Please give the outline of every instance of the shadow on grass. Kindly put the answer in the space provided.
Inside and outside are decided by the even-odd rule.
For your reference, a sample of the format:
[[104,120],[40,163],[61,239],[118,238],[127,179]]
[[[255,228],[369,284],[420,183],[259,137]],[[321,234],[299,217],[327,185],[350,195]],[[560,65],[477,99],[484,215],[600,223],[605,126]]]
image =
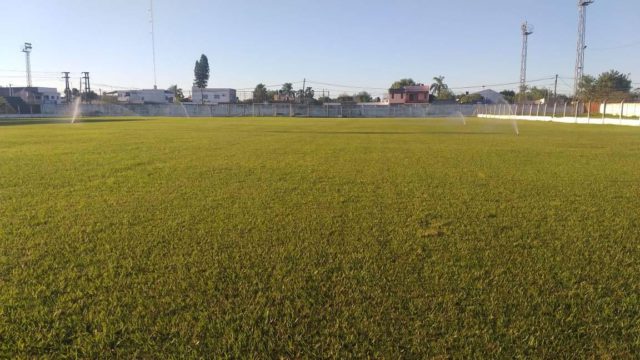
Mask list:
[[[70,124],[72,119],[48,118],[15,118],[13,119],[0,119],[0,126],[32,125],[53,124]],[[76,120],[76,123],[94,123],[117,122],[126,122],[143,121],[150,120],[147,118],[124,118],[120,119],[114,118],[103,119],[97,118],[82,118]]]

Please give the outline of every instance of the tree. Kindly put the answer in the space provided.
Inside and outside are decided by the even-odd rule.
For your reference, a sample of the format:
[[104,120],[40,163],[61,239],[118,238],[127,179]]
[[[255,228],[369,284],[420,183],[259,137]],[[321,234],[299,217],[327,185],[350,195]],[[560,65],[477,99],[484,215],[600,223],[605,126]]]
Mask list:
[[580,101],[603,101],[607,100],[614,101],[619,101],[632,97],[631,90],[632,86],[632,82],[628,74],[624,74],[614,70],[602,73],[596,78],[592,76],[588,75],[583,76],[578,86],[578,91],[577,96]]
[[353,102],[354,100],[353,96],[346,94],[342,94],[338,96],[336,100],[341,103],[348,102]]
[[253,102],[256,103],[261,103],[266,102],[268,97],[268,93],[265,85],[261,83],[255,87],[253,94]]
[[[448,92],[448,85],[444,83],[444,81],[445,77],[441,75],[433,78],[434,82],[431,86],[431,92],[436,94],[437,98],[442,100],[441,95],[444,93]],[[448,97],[450,92],[446,94]]]
[[623,74],[615,70],[610,70],[599,75],[595,83],[597,95],[601,100],[611,100],[620,101],[629,97],[630,95],[632,82],[628,74]]
[[400,80],[395,82],[391,85],[391,89],[399,89],[406,86],[412,86],[416,85],[416,83],[413,79],[409,78],[404,78]]
[[305,103],[309,100],[313,100],[315,93],[315,91],[311,88],[313,87],[307,87],[306,89],[302,89],[298,90],[298,92],[297,96],[301,103]]
[[295,96],[296,94],[294,90],[293,91],[293,87],[292,83],[284,83],[279,91],[279,94],[287,99],[287,101],[295,100]]
[[[201,89],[201,96],[203,93],[203,89],[207,87],[208,82],[210,75],[210,69],[208,59],[206,55],[202,54],[199,60],[196,61],[194,69],[194,85]],[[204,97],[202,95],[202,103],[204,104]]]
[[367,92],[366,91],[362,91],[360,92],[354,96],[354,100],[357,102],[362,103],[371,102],[373,99],[371,95]]
[[589,75],[585,75],[580,79],[576,96],[579,100],[586,101],[594,98],[596,93],[596,80],[593,76]]
[[515,91],[511,90],[504,90],[500,92],[500,93],[509,104],[511,104],[515,103],[516,97],[516,95]]
[[184,99],[184,95],[183,90],[176,85],[171,85],[167,90],[172,93],[174,94],[174,102],[178,103],[183,101]]
[[540,88],[533,86],[535,87],[530,88],[526,93],[526,99],[535,101],[537,100],[546,99],[550,97],[550,90],[542,88]]
[[481,103],[484,101],[484,97],[482,95],[478,94],[466,94],[461,97],[460,98],[459,103],[462,104],[476,104]]

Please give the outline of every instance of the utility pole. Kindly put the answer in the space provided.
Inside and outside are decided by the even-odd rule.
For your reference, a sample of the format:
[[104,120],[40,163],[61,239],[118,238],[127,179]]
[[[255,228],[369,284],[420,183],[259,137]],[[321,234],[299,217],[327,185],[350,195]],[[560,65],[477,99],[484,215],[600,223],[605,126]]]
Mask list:
[[83,76],[85,92],[86,96],[86,102],[87,100],[90,104],[91,102],[91,93],[90,85],[89,72],[82,72]]
[[555,75],[554,92],[554,99],[557,99],[557,91],[558,79],[559,75],[557,74]]
[[12,85],[10,82],[9,87],[9,96],[11,97],[13,96],[12,91]]
[[65,101],[67,104],[70,103],[71,96],[71,92],[69,82],[69,76],[70,72],[62,72],[63,76],[63,79],[65,79],[65,88],[64,92],[65,96]]
[[586,8],[595,1],[593,0],[578,0],[578,10],[579,14],[578,31],[577,50],[575,70],[574,87],[574,95],[577,95],[580,82],[583,76],[584,66],[584,58],[586,46]]
[[306,78],[303,79],[302,97],[302,104],[306,103]]
[[26,65],[27,86],[28,87],[32,87],[31,69],[30,60],[30,54],[32,50],[32,44],[30,43],[24,42],[24,47],[22,51],[23,52],[25,53]]
[[533,26],[525,22],[521,26],[522,42],[521,61],[520,84],[520,101],[523,101],[525,99],[526,85],[527,60],[528,50],[528,36],[533,33]]

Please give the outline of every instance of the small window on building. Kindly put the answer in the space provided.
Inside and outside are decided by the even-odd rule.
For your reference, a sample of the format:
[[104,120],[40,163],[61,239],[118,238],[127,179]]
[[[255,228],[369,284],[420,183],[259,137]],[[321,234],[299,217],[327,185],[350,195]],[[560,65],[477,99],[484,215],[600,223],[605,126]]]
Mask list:
[[214,99],[220,99],[220,95],[214,95]]

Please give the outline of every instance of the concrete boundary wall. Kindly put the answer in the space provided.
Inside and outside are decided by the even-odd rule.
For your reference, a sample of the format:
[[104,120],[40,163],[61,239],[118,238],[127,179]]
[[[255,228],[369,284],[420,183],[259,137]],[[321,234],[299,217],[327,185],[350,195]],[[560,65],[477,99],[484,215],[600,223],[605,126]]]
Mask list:
[[562,117],[540,116],[526,116],[479,114],[478,117],[483,118],[502,119],[509,120],[540,121],[564,123],[582,124],[601,125],[612,125],[635,126],[640,126],[640,119],[625,119],[603,118],[575,117]]
[[[313,105],[291,104],[222,104],[214,105],[184,104],[80,104],[79,109],[79,115],[83,117],[92,116],[157,116],[180,117],[240,117],[244,116],[261,117],[317,117],[340,118],[410,118],[463,116],[476,116],[476,105],[442,104],[381,105],[363,104],[349,105]],[[72,116],[73,110],[72,105],[50,105],[43,105],[42,112],[45,115],[64,117]]]
[[630,117],[640,117],[640,103],[608,103],[605,105],[604,103],[600,105],[600,113],[605,113],[608,115],[613,115],[618,116],[620,115]]

